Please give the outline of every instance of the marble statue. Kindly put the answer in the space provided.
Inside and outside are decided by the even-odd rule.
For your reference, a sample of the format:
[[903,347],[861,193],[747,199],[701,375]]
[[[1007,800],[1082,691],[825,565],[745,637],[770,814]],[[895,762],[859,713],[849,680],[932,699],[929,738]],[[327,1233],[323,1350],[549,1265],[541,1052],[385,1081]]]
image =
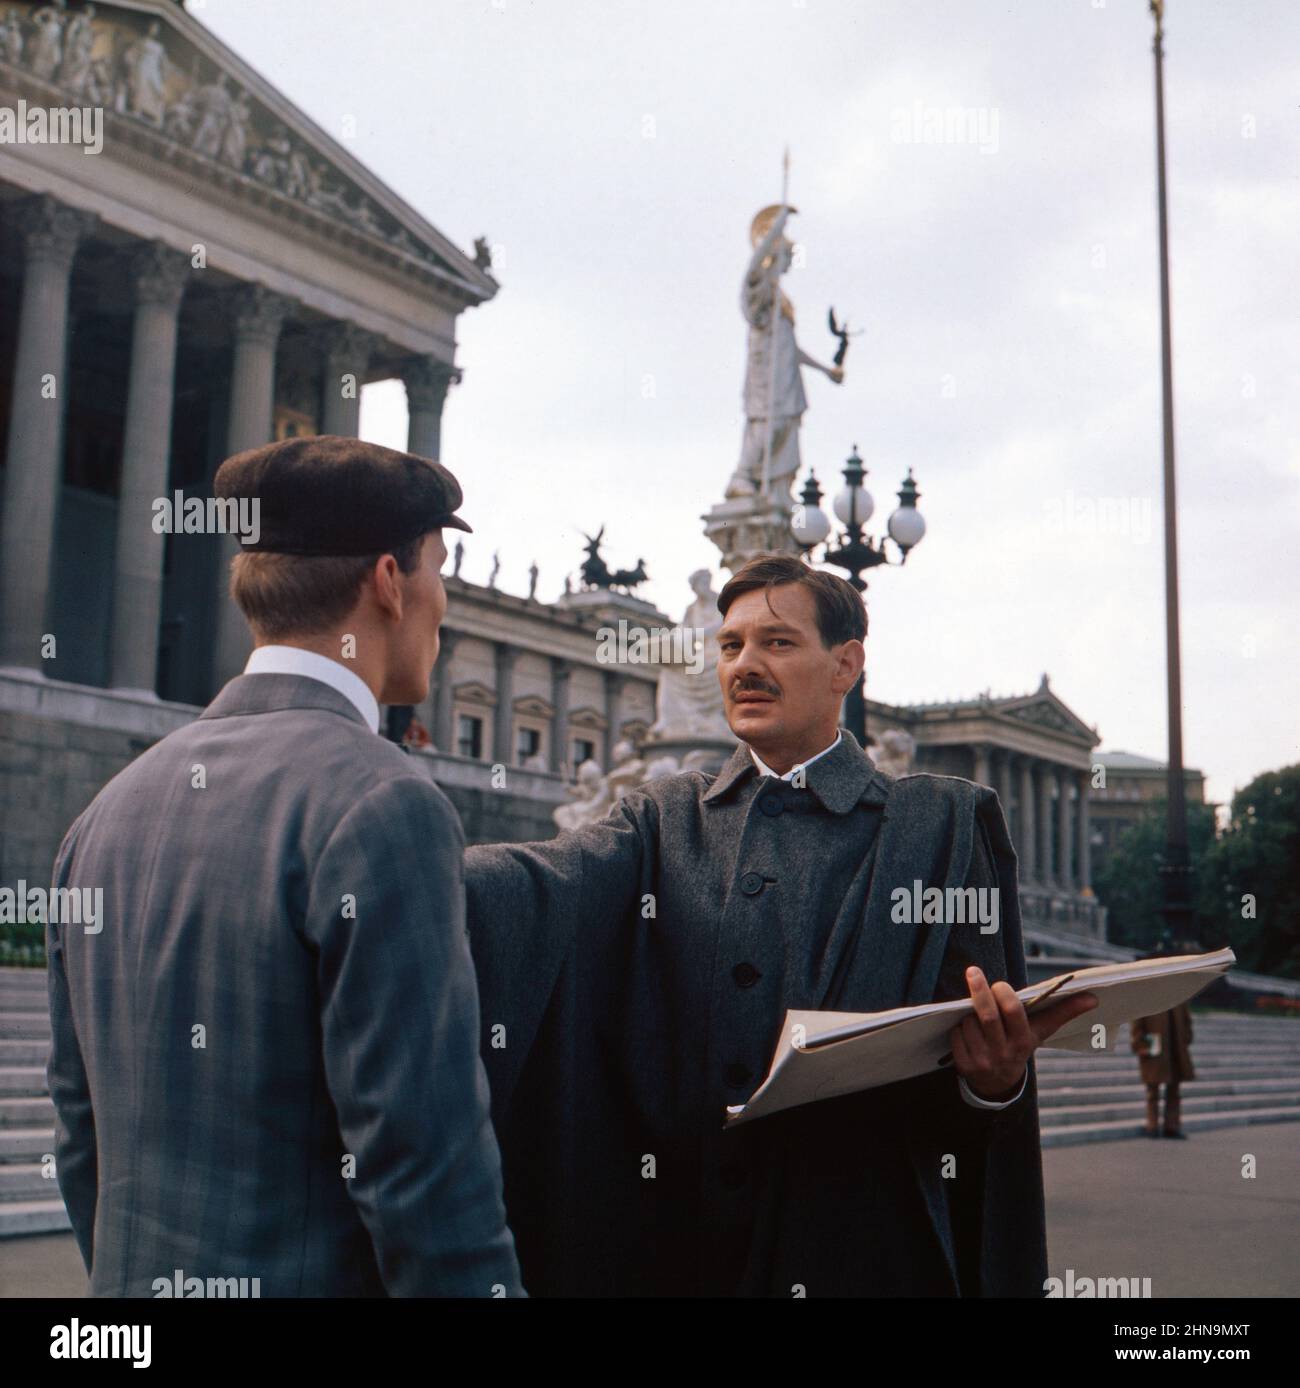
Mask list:
[[66,0],[55,0],[54,4],[43,5],[30,17],[33,30],[28,66],[33,75],[47,81],[52,79],[61,62],[64,24],[67,17]]
[[748,326],[748,351],[743,396],[745,419],[740,461],[725,491],[727,499],[761,494],[788,501],[792,484],[800,468],[799,431],[807,402],[800,370],[804,365],[821,372],[838,385],[844,378],[843,366],[827,366],[801,351],[796,340],[794,308],[781,289],[780,280],[792,264],[793,244],[783,235],[787,220],[795,209],[786,205],[772,205],[761,210],[754,218],[749,233],[753,252],[742,288],[741,309]]
[[665,666],[659,672],[656,719],[649,736],[661,739],[703,738],[729,740],[733,737],[726,722],[717,674],[718,650],[716,636],[723,620],[717,609],[717,594],[712,590],[710,570],[700,569],[690,575],[689,582],[695,596],[680,624],[683,651],[692,650],[703,659],[697,673],[685,667]]
[[495,551],[493,558],[493,562],[487,586],[490,589],[495,590],[500,569],[500,560],[499,551]]
[[872,758],[878,770],[892,777],[897,778],[911,774],[916,745],[914,737],[905,731],[892,729],[884,732],[879,739],[879,750]]
[[596,761],[589,759],[578,767],[576,785],[566,788],[574,803],[558,806],[553,813],[554,821],[561,830],[572,829],[596,822],[605,817],[612,805],[610,792],[601,767]]
[[233,100],[225,73],[219,73],[215,81],[201,86],[196,93],[196,106],[199,117],[198,126],[191,145],[195,152],[215,160],[220,156],[233,108]]
[[529,567],[529,588],[528,597],[530,601],[536,601],[536,591],[539,578],[539,569],[535,560]]
[[613,768],[605,778],[611,801],[615,802],[644,782],[647,775],[647,764],[637,756],[635,746],[630,740],[622,739],[612,749]]
[[459,578],[465,553],[465,549],[462,541],[458,539],[454,547],[453,576]]
[[248,143],[251,112],[246,93],[240,93],[231,105],[228,123],[222,140],[221,153],[222,162],[239,172],[243,172]]
[[3,22],[0,26],[0,50],[6,63],[16,66],[21,64],[24,40],[22,19],[18,10],[10,7]]
[[83,11],[72,16],[65,29],[63,58],[59,73],[59,83],[70,92],[80,95],[90,87],[92,72],[92,51],[95,39],[94,25],[95,9],[93,5],[87,5]]
[[164,90],[167,60],[165,50],[160,38],[161,26],[156,19],[148,25],[145,33],[131,42],[124,51],[121,60],[123,85],[118,108],[162,128],[166,112]]

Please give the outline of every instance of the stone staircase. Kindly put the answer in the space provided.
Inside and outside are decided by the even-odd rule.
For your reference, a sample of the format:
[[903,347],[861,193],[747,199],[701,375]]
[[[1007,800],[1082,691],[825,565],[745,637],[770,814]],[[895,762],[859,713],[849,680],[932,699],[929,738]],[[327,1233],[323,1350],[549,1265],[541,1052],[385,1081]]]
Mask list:
[[55,1179],[42,1176],[42,1161],[53,1152],[54,1110],[47,1091],[45,1070],[51,1038],[45,969],[0,968],[0,1237],[69,1230],[69,1221]]
[[[42,1159],[52,1153],[54,1115],[44,1079],[50,1039],[45,970],[0,968],[0,1237],[68,1230],[69,1222],[55,1182],[42,1175]],[[1255,1018],[1241,1013],[1194,1013],[1193,1056],[1199,1078],[1183,1088],[1183,1126],[1189,1134],[1220,1127],[1300,1121],[1300,1020]],[[1038,1054],[1042,1143],[1046,1147],[1140,1137],[1145,1109],[1136,1060],[1128,1050],[1126,1030],[1111,1052],[1087,1056],[1043,1047]]]
[[[1190,1135],[1220,1127],[1300,1121],[1300,1019],[1255,1017],[1233,1012],[1193,1012],[1192,1056],[1198,1079],[1182,1086],[1182,1127]],[[1049,1147],[1141,1137],[1145,1116],[1145,1090],[1140,1081],[1137,1058],[1129,1050],[1127,1027],[1108,1053],[1087,1055],[1044,1047],[1037,1052],[1042,1146]]]

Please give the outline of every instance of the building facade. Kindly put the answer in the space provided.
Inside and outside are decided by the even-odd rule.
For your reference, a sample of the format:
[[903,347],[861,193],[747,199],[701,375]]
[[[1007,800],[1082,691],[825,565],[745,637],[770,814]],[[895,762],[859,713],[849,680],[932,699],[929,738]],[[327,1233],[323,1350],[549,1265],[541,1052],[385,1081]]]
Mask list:
[[[1093,779],[1100,782],[1091,790],[1094,868],[1100,871],[1124,834],[1151,809],[1152,803],[1166,799],[1167,781],[1167,763],[1120,750],[1097,752],[1095,761],[1104,774]],[[1185,795],[1188,803],[1204,804],[1204,776],[1198,769],[1184,768]]]
[[[0,550],[0,662],[83,685],[143,691],[174,702],[201,704],[241,666],[249,645],[244,624],[224,592],[226,563],[238,541],[226,533],[163,534],[154,529],[156,499],[208,495],[219,461],[234,452],[297,432],[356,434],[362,384],[401,377],[409,395],[411,452],[439,457],[441,411],[455,368],[456,316],[492,297],[498,286],[486,270],[450,242],[178,5],[164,0],[93,6],[10,5],[0,30],[0,107],[15,117],[0,157],[0,423],[5,441]],[[84,115],[81,144],[36,141],[43,112],[46,135],[71,134],[71,114]],[[93,117],[99,121],[100,148],[85,144]]]

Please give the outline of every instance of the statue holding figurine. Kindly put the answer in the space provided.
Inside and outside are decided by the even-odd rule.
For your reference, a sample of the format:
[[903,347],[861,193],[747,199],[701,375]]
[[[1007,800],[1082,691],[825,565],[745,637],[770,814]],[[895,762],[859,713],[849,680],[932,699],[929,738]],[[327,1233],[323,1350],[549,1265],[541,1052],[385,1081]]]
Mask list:
[[725,490],[726,499],[766,494],[786,501],[800,468],[799,430],[807,403],[801,368],[810,367],[839,385],[844,379],[843,361],[827,366],[800,349],[795,336],[795,309],[781,287],[781,277],[792,267],[794,244],[784,235],[787,222],[797,209],[780,203],[763,208],[752,220],[750,238],[753,250],[741,292],[741,309],[748,326],[748,351],[743,396],[745,419],[739,463]]

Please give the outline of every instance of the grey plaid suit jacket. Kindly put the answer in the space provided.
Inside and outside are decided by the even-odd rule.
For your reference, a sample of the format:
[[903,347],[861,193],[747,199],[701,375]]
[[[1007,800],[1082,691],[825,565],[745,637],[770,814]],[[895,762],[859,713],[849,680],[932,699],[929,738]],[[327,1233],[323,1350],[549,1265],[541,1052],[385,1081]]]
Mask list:
[[461,825],[448,800],[398,748],[374,735],[349,700],[321,682],[293,675],[253,674],[234,678],[195,722],[160,741],[110,782],[69,830],[55,864],[55,886],[103,888],[102,930],[92,935],[82,925],[46,926],[53,1042],[48,1074],[57,1117],[56,1173],[96,1295],[155,1295],[155,1279],[258,1277],[261,1296],[494,1295],[521,1292],[478,1046],[478,1002],[465,928]]

